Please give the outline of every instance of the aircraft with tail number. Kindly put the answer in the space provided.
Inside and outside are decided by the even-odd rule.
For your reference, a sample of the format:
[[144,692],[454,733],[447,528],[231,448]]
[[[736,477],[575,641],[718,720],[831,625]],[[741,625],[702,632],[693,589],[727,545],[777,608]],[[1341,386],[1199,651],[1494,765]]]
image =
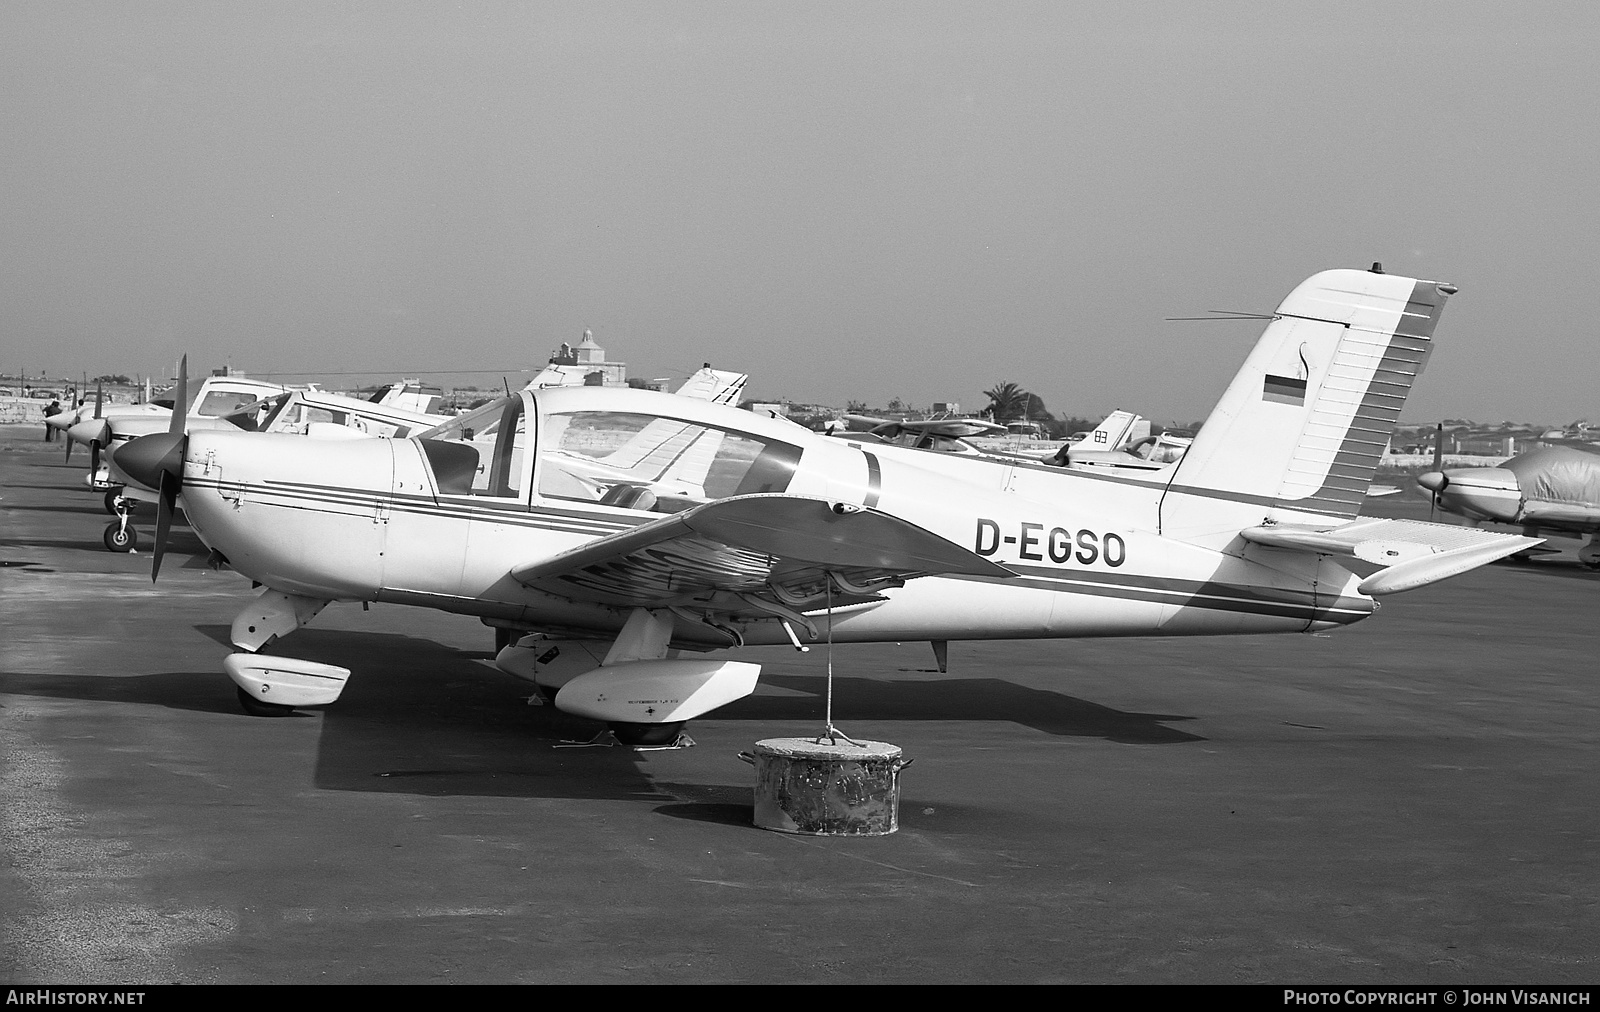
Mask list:
[[681,745],[684,722],[754,691],[760,665],[716,656],[738,646],[929,640],[940,659],[949,640],[1306,632],[1339,628],[1372,616],[1378,598],[1427,585],[1538,544],[1535,538],[1357,514],[1405,398],[1429,356],[1450,285],[1366,271],[1332,270],[1310,277],[1284,299],[1186,454],[1156,472],[1066,468],[1035,460],[967,455],[826,436],[720,404],[640,390],[593,387],[523,390],[412,438],[323,442],[233,429],[147,435],[117,451],[119,466],[161,492],[153,575],[159,571],[170,514],[181,491],[190,524],[217,559],[263,587],[231,625],[234,652],[223,663],[247,711],[269,714],[336,701],[351,671],[265,652],[336,600],[408,605],[476,616],[496,629],[499,667],[532,682],[562,710],[604,723],[619,741],[638,747]]

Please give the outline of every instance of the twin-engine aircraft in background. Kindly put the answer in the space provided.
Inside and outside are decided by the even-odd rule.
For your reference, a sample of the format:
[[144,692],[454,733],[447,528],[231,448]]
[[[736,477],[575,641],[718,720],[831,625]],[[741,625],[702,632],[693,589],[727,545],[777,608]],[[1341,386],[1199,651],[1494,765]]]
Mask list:
[[[827,437],[731,407],[645,391],[591,387],[522,391],[409,439],[314,442],[271,434],[216,430],[146,436],[117,451],[122,469],[161,491],[163,519],[181,490],[189,520],[207,547],[265,589],[234,621],[226,669],[252,713],[334,702],[349,670],[259,653],[335,600],[406,604],[477,616],[500,631],[500,667],[536,683],[562,710],[603,722],[630,745],[670,744],[687,720],[754,691],[760,666],[711,656],[721,649],[819,640],[851,642],[967,639],[1301,632],[1346,626],[1374,612],[1374,598],[1427,585],[1537,544],[1537,539],[1411,521],[1356,518],[1370,480],[1409,390],[1427,358],[1450,286],[1390,275],[1341,269],[1312,276],[1285,299],[1187,453],[1160,470],[1125,473]],[[159,520],[155,557],[159,568],[167,520]]]
[[1579,562],[1591,569],[1600,569],[1600,453],[1567,445],[1546,446],[1514,457],[1493,468],[1442,468],[1442,440],[1436,443],[1433,469],[1418,476],[1417,482],[1433,496],[1435,506],[1478,523],[1485,521],[1522,527],[1525,534],[1536,536],[1544,530],[1591,537],[1578,552]]

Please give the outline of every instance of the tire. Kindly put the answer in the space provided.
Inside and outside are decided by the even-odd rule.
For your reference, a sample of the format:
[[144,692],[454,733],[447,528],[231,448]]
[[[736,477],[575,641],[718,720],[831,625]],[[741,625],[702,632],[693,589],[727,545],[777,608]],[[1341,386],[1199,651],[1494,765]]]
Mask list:
[[625,722],[611,722],[608,726],[620,744],[631,746],[660,747],[671,745],[677,738],[686,722],[680,721],[657,724],[652,724]]
[[116,553],[127,553],[133,551],[137,541],[135,529],[130,526],[124,528],[119,522],[113,522],[105,528],[103,539],[106,548],[110,551]]
[[116,501],[121,495],[121,489],[111,489],[106,492],[104,498],[104,508],[107,513],[113,515],[117,515]]
[[247,714],[260,717],[280,717],[292,714],[294,710],[293,706],[288,706],[266,702],[258,699],[241,687],[236,690],[241,706]]

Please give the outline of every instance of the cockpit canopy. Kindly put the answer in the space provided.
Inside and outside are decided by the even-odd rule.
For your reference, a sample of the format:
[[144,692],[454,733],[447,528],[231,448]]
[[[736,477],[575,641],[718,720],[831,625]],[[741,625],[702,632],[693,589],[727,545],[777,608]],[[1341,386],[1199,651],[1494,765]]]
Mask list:
[[[751,415],[748,429],[727,423],[744,421],[732,408],[668,395],[637,391],[585,390],[578,389],[510,395],[418,435],[441,493],[523,499],[530,487],[540,499],[600,504],[624,509],[668,513],[729,496],[786,490],[803,453],[798,445],[756,430],[773,424]],[[536,412],[537,424],[529,427],[527,415]]]
[[363,411],[353,405],[348,408],[335,407],[325,394],[315,393],[312,399],[325,401],[321,404],[308,402],[306,392],[289,391],[248,403],[224,416],[224,420],[247,431],[307,434],[313,424],[333,425],[355,430],[366,435],[394,438],[404,438],[412,426],[400,421],[380,417],[374,412]]

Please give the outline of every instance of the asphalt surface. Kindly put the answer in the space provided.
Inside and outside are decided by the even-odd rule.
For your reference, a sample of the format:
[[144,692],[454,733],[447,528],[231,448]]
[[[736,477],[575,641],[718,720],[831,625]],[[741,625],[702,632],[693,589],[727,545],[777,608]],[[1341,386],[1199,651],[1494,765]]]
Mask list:
[[[1334,635],[951,644],[949,675],[935,673],[927,643],[840,648],[835,720],[848,734],[899,744],[916,762],[904,773],[900,832],[879,838],[798,838],[752,826],[753,771],[735,756],[759,739],[815,733],[821,724],[823,656],[776,649],[745,652],[766,665],[759,694],[689,726],[698,747],[669,752],[555,748],[598,727],[525,702],[528,687],[490,667],[491,632],[471,619],[395,607],[332,606],[281,650],[355,669],[342,701],[281,720],[245,716],[221,667],[229,622],[252,594],[242,576],[206,568],[200,543],[181,525],[155,588],[148,554],[112,555],[100,543],[108,515],[81,483],[83,450],[70,468],[35,427],[0,430],[0,983],[498,982],[950,982],[1591,983],[1600,978],[1600,736],[1594,620],[1600,581],[1563,555],[1542,563],[1499,565],[1386,601],[1377,616]],[[1381,500],[1379,509],[1415,516],[1416,502]]]

